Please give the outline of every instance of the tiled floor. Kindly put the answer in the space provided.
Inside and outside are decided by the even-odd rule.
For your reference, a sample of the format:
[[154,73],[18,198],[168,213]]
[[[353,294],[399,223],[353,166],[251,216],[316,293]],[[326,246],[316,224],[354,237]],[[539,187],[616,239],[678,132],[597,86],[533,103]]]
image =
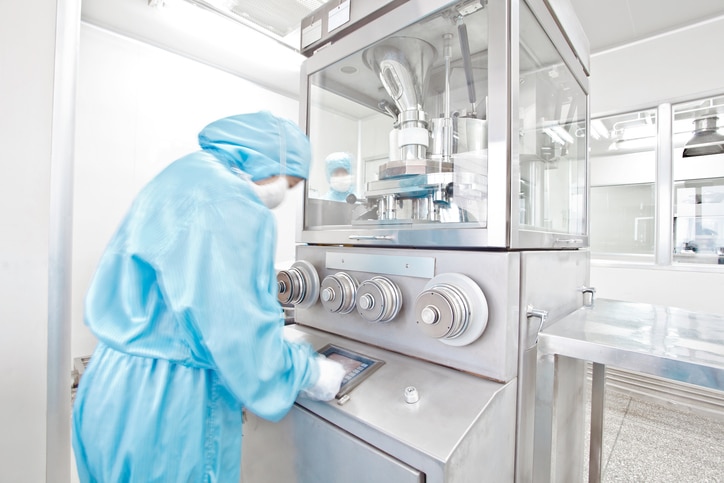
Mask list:
[[[607,387],[604,414],[604,433],[602,465],[602,482],[690,483],[724,483],[724,414],[699,414],[688,409],[612,390]],[[588,446],[587,440],[585,451],[587,460]],[[587,475],[587,463],[584,475]]]

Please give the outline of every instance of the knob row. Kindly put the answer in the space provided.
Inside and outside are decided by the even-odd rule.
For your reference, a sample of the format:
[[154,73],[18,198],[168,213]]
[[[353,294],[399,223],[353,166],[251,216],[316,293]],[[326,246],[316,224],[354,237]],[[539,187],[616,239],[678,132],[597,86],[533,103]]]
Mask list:
[[[319,298],[325,309],[333,313],[347,314],[356,309],[360,316],[369,322],[385,323],[395,319],[402,307],[402,294],[397,284],[384,276],[375,276],[360,283],[351,275],[345,272],[338,272],[324,278],[320,284],[316,269],[308,262],[298,261],[288,270],[280,271],[277,275],[279,299],[282,303],[292,304],[302,308],[309,308]],[[415,300],[414,311],[418,328],[427,335],[449,345],[460,346],[469,344],[479,337],[487,326],[488,312],[487,301],[480,287],[470,278],[457,272],[438,275],[430,280]]]

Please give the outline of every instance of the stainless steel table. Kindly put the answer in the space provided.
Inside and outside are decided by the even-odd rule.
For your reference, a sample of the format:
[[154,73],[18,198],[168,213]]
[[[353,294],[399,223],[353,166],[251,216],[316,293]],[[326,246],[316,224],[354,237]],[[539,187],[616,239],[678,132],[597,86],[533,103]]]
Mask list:
[[605,370],[606,365],[714,389],[724,392],[724,317],[664,306],[597,299],[593,305],[579,309],[539,333],[538,347],[536,425],[534,460],[540,481],[550,481],[551,471],[552,427],[562,422],[552,422],[555,401],[556,365],[560,358],[571,358],[593,362],[592,378],[589,482],[599,482],[601,475],[602,436]]

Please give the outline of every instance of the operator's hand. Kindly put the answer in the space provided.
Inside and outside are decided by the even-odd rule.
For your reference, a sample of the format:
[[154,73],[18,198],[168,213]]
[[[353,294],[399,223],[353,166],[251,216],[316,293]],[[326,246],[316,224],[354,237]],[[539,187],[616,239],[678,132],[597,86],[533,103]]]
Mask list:
[[316,360],[319,370],[319,377],[315,383],[301,391],[299,395],[313,400],[324,401],[332,400],[339,391],[341,384],[346,372],[341,364],[322,356],[317,356]]

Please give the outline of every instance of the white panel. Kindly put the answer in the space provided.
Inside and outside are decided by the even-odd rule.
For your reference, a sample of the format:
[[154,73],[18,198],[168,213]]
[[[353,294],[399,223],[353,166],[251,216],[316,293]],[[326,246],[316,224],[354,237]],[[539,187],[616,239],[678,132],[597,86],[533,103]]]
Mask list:
[[591,285],[596,288],[596,297],[676,307],[689,310],[724,315],[724,305],[721,301],[721,295],[724,291],[724,278],[720,272],[687,270],[682,268],[669,270],[652,268],[627,268],[619,266],[608,266],[602,263],[593,263],[591,267]]
[[724,3],[719,0],[698,0],[691,2],[683,2],[679,0],[609,0],[605,1],[587,0],[570,0],[591,44],[591,52],[596,52],[630,43],[655,35],[698,22],[707,20],[724,14]]
[[679,148],[674,150],[673,158],[674,180],[694,179],[715,178],[724,178],[724,155],[713,155],[683,158],[683,149]]
[[591,186],[601,186],[622,184],[651,183],[655,182],[655,151],[634,153],[620,155],[590,157],[591,179]]
[[163,8],[150,8],[146,0],[83,0],[83,19],[95,25],[109,29],[214,66],[275,90],[290,95],[297,95],[299,88],[299,70],[303,57],[290,48],[250,28],[220,15],[198,7],[182,0],[166,0]]
[[0,480],[11,482],[40,482],[46,479],[46,459],[48,279],[50,188],[51,122],[52,117],[56,2],[16,2],[2,1],[0,5],[0,67],[0,144],[3,148],[2,173],[0,177],[0,208],[3,212],[0,240],[0,314],[3,331],[0,340],[0,388],[0,425],[2,432],[0,439]]
[[711,46],[723,45],[724,39],[724,17],[719,17],[711,22],[639,43],[627,47],[592,55],[591,100],[592,118],[607,113],[623,112],[643,107],[653,107],[662,102],[700,94],[706,92],[721,92],[724,66],[721,62],[713,62]]
[[628,7],[633,23],[635,33],[640,37],[646,37],[667,31],[724,14],[724,5],[721,0],[697,0],[688,2],[679,0],[627,0]]

